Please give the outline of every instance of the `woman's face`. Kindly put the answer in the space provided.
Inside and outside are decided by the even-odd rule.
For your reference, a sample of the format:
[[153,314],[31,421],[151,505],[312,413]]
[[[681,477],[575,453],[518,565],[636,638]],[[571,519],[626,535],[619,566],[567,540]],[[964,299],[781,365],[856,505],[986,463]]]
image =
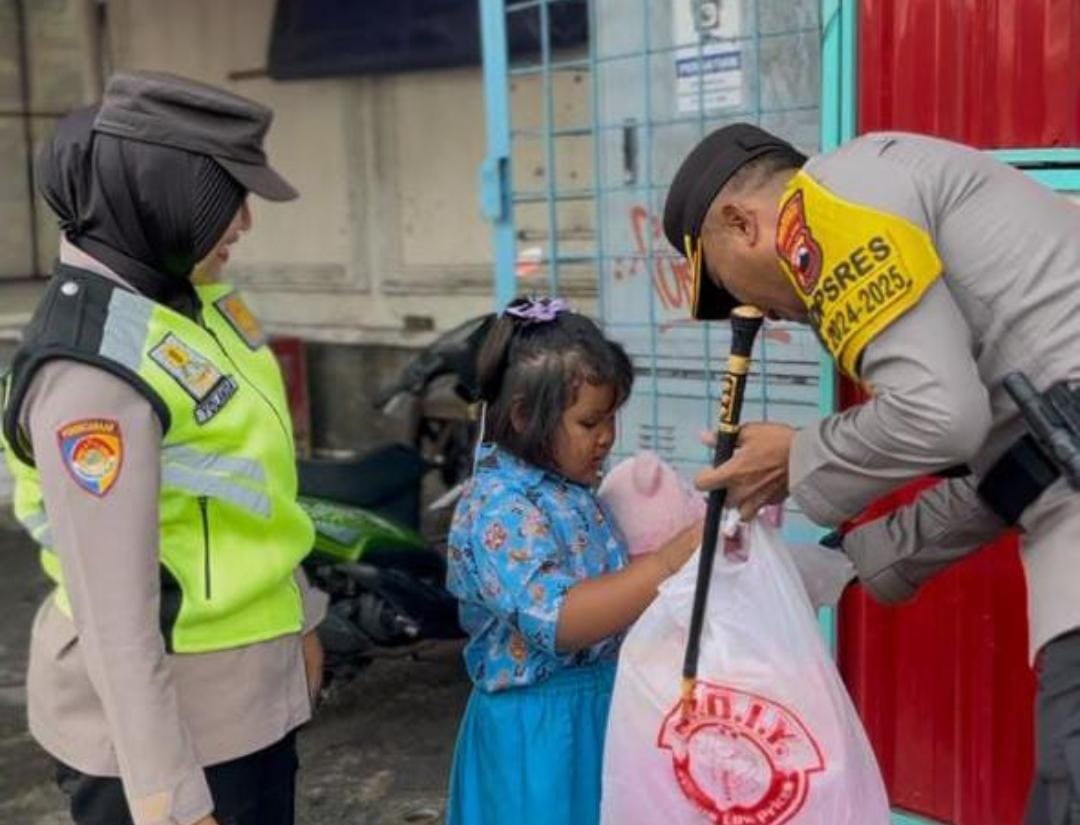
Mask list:
[[221,271],[230,258],[230,247],[238,241],[243,233],[248,231],[252,225],[252,216],[246,198],[218,242],[203,260],[196,265],[192,275],[192,281],[197,284],[213,283],[219,280]]

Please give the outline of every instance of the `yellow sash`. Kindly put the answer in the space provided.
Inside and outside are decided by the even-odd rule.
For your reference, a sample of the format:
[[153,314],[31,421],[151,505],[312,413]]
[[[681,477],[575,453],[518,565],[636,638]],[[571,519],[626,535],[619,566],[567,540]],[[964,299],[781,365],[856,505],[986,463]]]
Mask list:
[[827,190],[803,170],[791,180],[782,198],[775,244],[783,267],[809,311],[810,321],[843,373],[857,381],[858,359],[868,343],[895,319],[914,306],[942,271],[942,264],[928,233],[901,217],[841,199]]

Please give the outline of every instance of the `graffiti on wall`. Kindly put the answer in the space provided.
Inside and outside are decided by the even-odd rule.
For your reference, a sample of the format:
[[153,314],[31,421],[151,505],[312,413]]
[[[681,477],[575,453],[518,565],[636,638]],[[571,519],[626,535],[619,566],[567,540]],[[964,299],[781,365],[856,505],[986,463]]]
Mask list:
[[[628,210],[627,216],[634,250],[629,254],[616,257],[613,263],[612,275],[616,284],[647,276],[651,282],[650,286],[660,306],[669,313],[679,313],[682,318],[660,324],[662,329],[690,320],[692,277],[686,260],[672,248],[664,234],[659,216],[650,214],[644,205],[636,204]],[[765,338],[780,343],[792,343],[791,334],[785,329],[766,326]]]
[[651,278],[651,288],[663,308],[669,312],[681,312],[689,316],[692,280],[686,261],[671,248],[663,233],[660,218],[649,213],[645,206],[638,204],[628,210],[628,218],[633,246],[632,253],[615,258],[612,274],[616,282],[627,281],[644,276]]

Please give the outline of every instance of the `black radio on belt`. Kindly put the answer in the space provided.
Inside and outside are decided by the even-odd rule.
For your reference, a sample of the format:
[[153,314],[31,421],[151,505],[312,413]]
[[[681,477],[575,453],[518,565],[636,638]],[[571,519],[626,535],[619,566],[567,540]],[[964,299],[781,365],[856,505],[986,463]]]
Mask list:
[[1004,386],[1020,410],[1029,432],[1015,442],[990,470],[979,484],[979,495],[991,509],[1010,525],[1015,524],[1025,509],[1039,497],[1043,491],[1063,475],[1073,489],[1080,492],[1080,392],[1065,382],[1057,384],[1041,395],[1022,372],[1013,372],[1004,379]]

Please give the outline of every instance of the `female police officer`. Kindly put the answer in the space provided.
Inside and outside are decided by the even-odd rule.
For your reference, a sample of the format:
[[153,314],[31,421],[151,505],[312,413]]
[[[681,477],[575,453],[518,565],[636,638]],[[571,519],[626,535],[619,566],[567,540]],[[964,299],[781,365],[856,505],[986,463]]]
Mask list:
[[214,88],[162,74],[115,75],[99,109],[82,110],[62,120],[39,160],[43,195],[61,219],[61,260],[24,337],[6,384],[3,430],[9,464],[16,479],[16,514],[40,545],[44,570],[57,585],[34,621],[28,682],[30,732],[60,763],[58,778],[78,825],[229,823],[268,825],[292,823],[296,759],[293,731],[309,718],[320,658],[313,630],[325,606],[296,567],[311,545],[312,527],[298,506],[291,430],[280,374],[255,321],[237,294],[223,284],[194,288],[189,277],[198,263],[212,276],[251,221],[245,200],[249,190],[271,200],[289,200],[297,194],[266,162],[261,143],[272,117],[266,108]]

